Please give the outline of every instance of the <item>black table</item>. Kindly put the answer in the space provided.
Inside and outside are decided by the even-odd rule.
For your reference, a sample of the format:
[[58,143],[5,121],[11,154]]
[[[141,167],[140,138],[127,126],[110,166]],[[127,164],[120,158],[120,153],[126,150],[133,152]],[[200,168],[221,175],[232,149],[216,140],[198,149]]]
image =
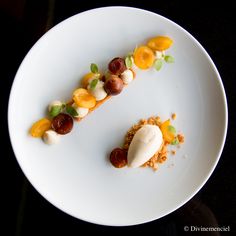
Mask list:
[[[236,140],[235,117],[234,107],[236,90],[234,86],[235,42],[235,29],[233,4],[229,2],[221,3],[214,2],[211,6],[189,1],[188,5],[178,3],[174,1],[146,1],[142,0],[130,1],[99,1],[95,3],[91,1],[61,0],[43,0],[39,1],[21,0],[0,0],[1,36],[1,93],[2,119],[0,132],[2,145],[1,166],[2,183],[1,194],[1,213],[2,217],[0,231],[5,235],[77,235],[82,232],[93,233],[141,233],[152,232],[156,235],[184,235],[190,233],[191,226],[224,227],[230,227],[230,232],[208,232],[204,235],[216,235],[223,234],[232,235],[236,233],[236,179],[234,145]],[[206,49],[215,63],[221,75],[225,88],[228,101],[229,115],[229,125],[226,143],[220,160],[211,177],[195,197],[178,210],[162,218],[146,224],[130,227],[108,227],[87,223],[74,218],[62,212],[53,206],[42,197],[38,193],[26,179],[19,166],[12,151],[7,128],[7,106],[10,89],[17,69],[30,47],[51,27],[70,16],[85,10],[108,5],[120,5],[137,7],[153,11],[174,21],[191,33]],[[191,232],[195,235],[207,232]]]

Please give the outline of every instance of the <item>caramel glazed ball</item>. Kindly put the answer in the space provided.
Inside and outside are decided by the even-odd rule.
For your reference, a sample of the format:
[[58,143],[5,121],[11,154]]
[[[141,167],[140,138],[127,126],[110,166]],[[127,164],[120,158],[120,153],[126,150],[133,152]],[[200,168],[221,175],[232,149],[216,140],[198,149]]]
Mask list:
[[110,155],[110,161],[113,166],[117,168],[121,168],[127,165],[127,152],[124,150],[120,148],[116,148],[114,149],[113,149]]
[[64,135],[70,132],[72,132],[71,131],[73,127],[73,120],[71,116],[67,114],[63,113],[61,113],[54,117],[52,121],[52,125],[51,125],[53,130],[59,134]]
[[111,73],[115,75],[119,75],[125,71],[127,69],[125,63],[124,59],[122,58],[116,57],[118,58],[115,58],[109,63],[108,68]]
[[124,84],[122,80],[118,76],[114,75],[110,75],[106,82],[104,86],[104,88],[108,95],[113,95],[111,96],[117,95],[123,90]]
[[118,58],[115,58],[109,63],[108,68],[111,73],[111,75],[110,75],[105,83],[104,88],[107,93],[107,94],[112,95],[112,96],[117,95],[123,90],[124,84],[122,80],[122,79],[118,76],[126,70],[125,62],[123,58],[116,57]]

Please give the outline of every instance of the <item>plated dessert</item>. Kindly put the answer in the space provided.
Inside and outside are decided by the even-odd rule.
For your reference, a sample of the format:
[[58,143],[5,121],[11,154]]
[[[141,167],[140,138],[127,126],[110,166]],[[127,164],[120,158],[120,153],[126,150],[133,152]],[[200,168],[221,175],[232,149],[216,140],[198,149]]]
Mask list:
[[144,70],[154,67],[157,71],[161,69],[163,62],[171,63],[174,62],[174,58],[170,55],[166,55],[165,51],[171,46],[173,42],[172,39],[166,36],[157,36],[148,40],[146,45],[141,45],[135,48],[133,52],[123,57],[116,57],[108,63],[108,67],[106,71],[101,71],[96,64],[91,63],[90,68],[90,72],[83,76],[80,86],[73,91],[71,98],[71,100],[66,102],[58,100],[53,101],[49,104],[47,116],[35,122],[30,129],[30,136],[37,138],[42,138],[46,144],[53,144],[58,143],[61,137],[66,134],[70,133],[73,128],[74,121],[80,121],[106,101],[112,97],[121,93],[125,86],[129,85],[134,79],[136,74],[135,71],[135,67]]

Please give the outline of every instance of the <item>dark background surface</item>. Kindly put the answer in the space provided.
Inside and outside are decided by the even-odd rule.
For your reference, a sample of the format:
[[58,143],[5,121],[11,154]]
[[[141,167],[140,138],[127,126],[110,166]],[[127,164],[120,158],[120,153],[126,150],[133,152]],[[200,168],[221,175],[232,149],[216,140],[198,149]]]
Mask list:
[[[206,0],[202,5],[199,1],[182,4],[176,1],[137,1],[99,1],[95,3],[91,1],[61,0],[42,1],[19,0],[0,0],[1,48],[1,111],[1,129],[0,136],[2,150],[1,159],[1,208],[0,235],[78,235],[82,232],[91,233],[145,233],[150,232],[161,235],[185,235],[184,226],[209,226],[230,227],[230,232],[220,234],[236,235],[236,188],[235,148],[236,133],[235,124],[235,95],[236,91],[234,86],[235,56],[235,26],[233,1],[228,1],[211,4]],[[215,63],[221,75],[227,95],[229,114],[229,123],[226,143],[220,160],[211,177],[195,197],[178,210],[158,220],[141,225],[130,227],[108,227],[87,223],[74,218],[62,212],[53,206],[42,197],[38,193],[27,180],[21,170],[14,156],[8,135],[7,122],[7,106],[11,85],[18,67],[31,46],[51,27],[70,16],[85,10],[109,5],[118,5],[131,6],[149,10],[162,15],[174,21],[192,34],[206,49]],[[212,119],[218,115],[213,113]],[[199,235],[195,231],[192,235]],[[211,235],[209,232],[203,235]]]

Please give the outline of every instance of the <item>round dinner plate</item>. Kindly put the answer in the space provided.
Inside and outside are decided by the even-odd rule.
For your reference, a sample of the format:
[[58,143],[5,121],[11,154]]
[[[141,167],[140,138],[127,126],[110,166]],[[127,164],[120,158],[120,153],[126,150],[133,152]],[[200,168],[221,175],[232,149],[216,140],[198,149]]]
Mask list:
[[[9,103],[8,118],[10,138],[17,160],[25,175],[40,194],[59,209],[75,217],[86,221],[104,225],[122,226],[139,224],[160,218],[177,209],[190,199],[205,183],[214,169],[220,157],[225,140],[227,128],[227,102],[221,78],[213,62],[202,46],[185,30],[173,22],[159,15],[140,9],[125,7],[107,7],[86,11],[69,18],[54,27],[38,40],[24,59],[16,75],[12,88]],[[174,43],[168,51],[175,59],[175,63],[164,64],[160,71],[153,69],[142,71],[138,69],[136,79],[117,96],[113,97],[79,123],[75,123],[73,130],[70,134],[63,136],[59,144],[51,146],[44,144],[42,140],[30,137],[29,129],[35,121],[45,116],[47,105],[54,100],[66,100],[70,98],[72,91],[77,87],[83,75],[88,72],[91,63],[96,63],[101,69],[105,70],[109,61],[114,57],[126,55],[138,45],[144,44],[150,38],[157,35],[167,35],[173,39]],[[158,172],[153,171],[149,168],[126,168],[116,169],[109,162],[109,153],[115,147],[122,145],[127,130],[140,119],[156,115],[160,116],[162,120],[168,119],[175,111],[177,118],[173,123],[178,132],[184,133],[186,141],[177,151],[176,155],[169,155],[167,161],[159,166]]]

